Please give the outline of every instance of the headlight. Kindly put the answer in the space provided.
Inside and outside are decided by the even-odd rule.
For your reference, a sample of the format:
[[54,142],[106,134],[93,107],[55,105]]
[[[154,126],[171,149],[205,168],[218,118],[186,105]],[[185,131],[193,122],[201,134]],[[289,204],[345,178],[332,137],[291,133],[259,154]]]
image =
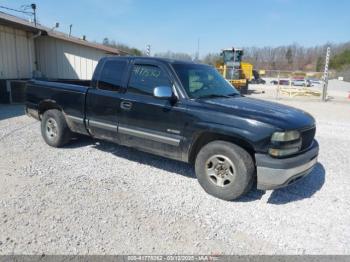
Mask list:
[[286,142],[296,140],[300,138],[300,133],[297,131],[289,131],[285,132],[277,132],[273,133],[272,138],[271,136],[271,141],[274,142]]
[[300,151],[302,142],[300,133],[297,131],[288,131],[284,132],[274,132],[271,138],[271,146],[268,151],[271,156],[276,157],[282,157],[294,154]]

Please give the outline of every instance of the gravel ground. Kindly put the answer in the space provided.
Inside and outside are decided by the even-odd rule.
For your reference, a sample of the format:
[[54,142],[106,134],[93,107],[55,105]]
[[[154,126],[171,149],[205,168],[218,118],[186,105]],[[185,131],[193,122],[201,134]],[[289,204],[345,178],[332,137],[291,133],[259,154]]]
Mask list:
[[194,170],[186,164],[139,152],[134,150],[104,142],[83,138],[62,149],[54,149],[44,143],[40,134],[39,122],[22,115],[22,106],[0,106],[0,254],[199,254],[350,254],[350,160],[350,103],[330,103],[281,101],[304,109],[315,115],[318,123],[317,137],[321,148],[318,165],[312,174],[288,188],[266,192],[254,190],[238,201],[228,202],[211,197],[202,190],[194,177]]

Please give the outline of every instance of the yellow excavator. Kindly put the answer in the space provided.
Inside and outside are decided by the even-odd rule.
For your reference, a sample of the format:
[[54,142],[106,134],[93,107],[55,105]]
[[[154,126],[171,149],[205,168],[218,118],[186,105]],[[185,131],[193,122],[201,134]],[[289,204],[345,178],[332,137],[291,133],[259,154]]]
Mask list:
[[254,78],[253,71],[253,65],[246,62],[242,62],[243,53],[242,49],[229,48],[227,49],[223,49],[221,55],[223,59],[223,63],[221,62],[216,65],[217,69],[228,81],[238,89],[239,89],[242,94],[247,94],[248,90],[249,81],[250,81]]

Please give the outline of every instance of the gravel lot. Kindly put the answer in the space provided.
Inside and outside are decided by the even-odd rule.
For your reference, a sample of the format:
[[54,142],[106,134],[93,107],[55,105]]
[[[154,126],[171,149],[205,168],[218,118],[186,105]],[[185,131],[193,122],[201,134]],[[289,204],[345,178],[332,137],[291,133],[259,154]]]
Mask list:
[[317,138],[321,148],[318,165],[311,175],[288,188],[266,192],[254,190],[238,201],[228,202],[211,197],[202,190],[194,177],[194,170],[186,164],[169,160],[105,142],[83,138],[62,149],[51,148],[44,143],[40,134],[39,122],[23,115],[21,106],[0,106],[0,254],[194,254],[350,254],[350,107],[350,103],[326,103],[290,100],[281,102],[305,109],[316,117],[318,124]]

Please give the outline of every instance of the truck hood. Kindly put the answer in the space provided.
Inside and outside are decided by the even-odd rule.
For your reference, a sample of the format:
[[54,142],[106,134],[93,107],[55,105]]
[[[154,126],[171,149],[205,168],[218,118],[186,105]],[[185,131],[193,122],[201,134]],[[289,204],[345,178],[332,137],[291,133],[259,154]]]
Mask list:
[[301,129],[315,125],[315,120],[310,114],[302,110],[287,106],[277,103],[256,99],[244,97],[234,97],[230,98],[222,98],[206,99],[196,100],[203,106],[223,113],[227,113],[233,116],[259,121],[279,128],[285,130]]

